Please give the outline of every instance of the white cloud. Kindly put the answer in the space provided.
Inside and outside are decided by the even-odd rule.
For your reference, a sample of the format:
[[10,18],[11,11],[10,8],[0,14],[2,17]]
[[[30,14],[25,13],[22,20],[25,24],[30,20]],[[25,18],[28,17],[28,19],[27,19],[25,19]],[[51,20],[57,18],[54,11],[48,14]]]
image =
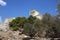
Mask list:
[[2,0],[0,0],[0,6],[6,6],[6,2]]

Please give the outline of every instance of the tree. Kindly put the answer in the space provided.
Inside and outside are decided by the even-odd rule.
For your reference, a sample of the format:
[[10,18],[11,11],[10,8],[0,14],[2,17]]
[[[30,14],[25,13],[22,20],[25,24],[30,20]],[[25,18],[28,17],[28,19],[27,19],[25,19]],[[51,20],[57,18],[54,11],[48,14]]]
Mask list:
[[14,29],[14,30],[18,28],[23,28],[24,24],[28,22],[28,19],[24,17],[19,17],[15,18],[14,20],[11,20],[13,21],[9,23],[10,27]]
[[56,36],[60,38],[60,4],[58,4],[57,8],[58,10],[58,14],[56,16],[56,21],[55,19],[56,24],[55,25],[57,32],[56,31]]
[[31,38],[35,35],[35,31],[33,27],[34,22],[35,24],[36,17],[30,16],[28,18],[28,22],[25,23],[23,28],[24,30],[23,29],[24,34],[26,34],[30,36]]
[[23,30],[24,28],[23,33],[27,35],[28,35],[32,38],[34,36],[35,32],[34,28],[33,30],[33,25],[29,23],[25,23],[27,24],[24,24]]
[[[56,33],[56,26],[55,28],[56,25],[55,18],[48,13],[46,13],[43,18],[43,20],[42,20],[44,25],[46,29],[46,37],[50,37],[51,38],[55,37]],[[52,35],[53,35],[53,36],[52,37]]]
[[36,18],[37,17],[29,16],[28,21],[29,19],[29,23],[33,24],[35,22]]
[[35,32],[35,36],[41,37],[45,37],[45,33],[43,33],[45,30],[45,26],[44,28],[42,20],[36,19],[34,25],[33,23],[33,27],[36,33]]
[[60,15],[60,5],[59,3],[57,9],[58,7],[58,12]]

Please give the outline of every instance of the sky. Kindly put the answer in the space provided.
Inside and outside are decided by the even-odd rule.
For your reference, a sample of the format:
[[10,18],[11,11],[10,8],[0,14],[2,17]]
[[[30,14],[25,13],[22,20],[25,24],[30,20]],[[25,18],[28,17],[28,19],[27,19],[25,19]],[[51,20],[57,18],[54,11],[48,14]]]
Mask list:
[[29,12],[33,9],[37,11],[41,14],[45,14],[47,12],[51,14],[52,15],[56,15],[57,13],[57,4],[60,3],[60,0],[0,0],[0,18],[2,18],[3,22],[6,18],[19,17],[24,16],[25,17],[29,17]]

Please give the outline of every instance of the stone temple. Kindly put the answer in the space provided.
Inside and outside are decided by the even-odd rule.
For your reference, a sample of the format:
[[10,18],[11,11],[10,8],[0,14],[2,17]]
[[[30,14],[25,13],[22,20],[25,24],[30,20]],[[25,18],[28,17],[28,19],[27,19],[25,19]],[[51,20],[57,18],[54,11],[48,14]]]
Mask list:
[[39,12],[35,10],[31,10],[30,12],[30,16],[31,14],[32,16],[37,18],[41,20],[43,17]]

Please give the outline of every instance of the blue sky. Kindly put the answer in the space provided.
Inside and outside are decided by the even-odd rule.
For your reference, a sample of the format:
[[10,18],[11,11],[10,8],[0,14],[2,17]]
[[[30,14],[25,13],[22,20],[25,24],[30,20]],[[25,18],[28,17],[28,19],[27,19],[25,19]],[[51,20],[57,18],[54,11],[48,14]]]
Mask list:
[[57,4],[60,3],[60,0],[1,0],[5,2],[5,4],[4,5],[0,5],[0,16],[1,16],[3,20],[7,18],[14,17],[23,16],[28,17],[29,16],[29,12],[33,9],[38,10],[36,11],[40,12],[40,14],[43,14],[47,12],[51,14],[52,15],[56,15],[57,11],[56,13],[57,8]]

